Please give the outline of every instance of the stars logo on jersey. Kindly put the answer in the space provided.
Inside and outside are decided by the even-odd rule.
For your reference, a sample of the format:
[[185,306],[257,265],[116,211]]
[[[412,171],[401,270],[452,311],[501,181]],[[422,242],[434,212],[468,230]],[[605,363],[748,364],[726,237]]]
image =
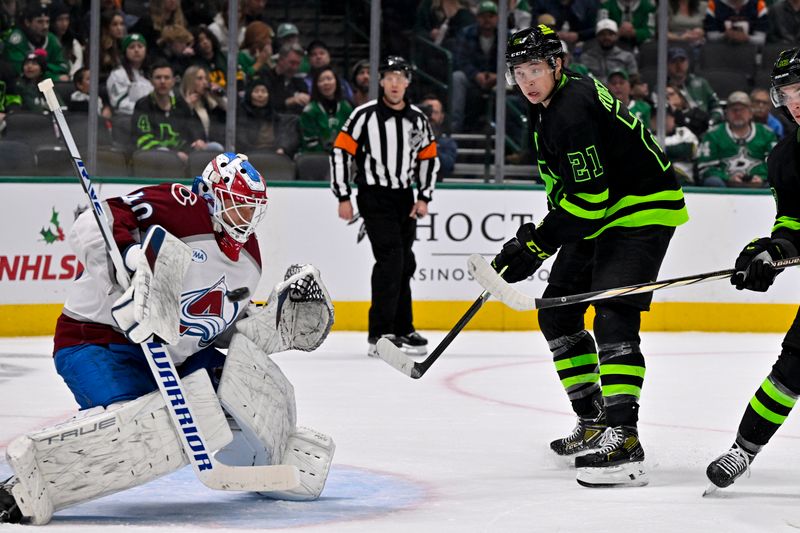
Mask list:
[[240,303],[231,301],[227,297],[228,289],[224,275],[210,287],[189,292],[182,295],[180,312],[181,316],[180,334],[199,337],[199,347],[205,347],[211,344],[217,336],[226,330],[237,316],[240,309]]

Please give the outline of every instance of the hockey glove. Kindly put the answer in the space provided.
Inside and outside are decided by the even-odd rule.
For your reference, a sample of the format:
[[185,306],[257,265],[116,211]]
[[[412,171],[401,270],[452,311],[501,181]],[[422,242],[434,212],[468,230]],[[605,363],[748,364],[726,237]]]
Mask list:
[[769,262],[798,255],[795,247],[790,241],[783,239],[774,239],[763,237],[752,241],[744,248],[737,258],[735,264],[735,273],[731,278],[731,283],[739,290],[746,289],[761,292],[765,292],[772,284],[775,278],[780,271],[771,266]]
[[527,223],[520,226],[515,237],[505,243],[501,251],[492,262],[492,266],[497,272],[501,272],[503,268],[507,267],[502,278],[509,283],[515,283],[523,280],[534,274],[545,260],[556,252],[557,248],[547,244],[537,235],[535,226],[531,223]]
[[175,344],[179,341],[180,311],[180,304],[184,275],[191,262],[191,249],[179,239],[168,232],[162,227],[157,225],[150,227],[141,244],[131,245],[125,252],[125,263],[127,268],[134,271],[130,285],[120,298],[114,302],[111,313],[118,326],[132,343],[140,344],[155,334],[167,344]]

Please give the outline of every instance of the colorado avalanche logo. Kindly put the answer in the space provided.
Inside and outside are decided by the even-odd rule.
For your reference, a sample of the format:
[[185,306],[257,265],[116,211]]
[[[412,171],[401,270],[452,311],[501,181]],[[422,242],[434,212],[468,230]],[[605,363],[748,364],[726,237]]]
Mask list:
[[211,287],[185,293],[181,296],[181,316],[180,331],[181,335],[200,337],[199,346],[205,347],[211,344],[215,338],[228,328],[238,314],[240,306],[240,302],[232,302],[226,296],[228,291],[225,280],[225,276],[223,276]]

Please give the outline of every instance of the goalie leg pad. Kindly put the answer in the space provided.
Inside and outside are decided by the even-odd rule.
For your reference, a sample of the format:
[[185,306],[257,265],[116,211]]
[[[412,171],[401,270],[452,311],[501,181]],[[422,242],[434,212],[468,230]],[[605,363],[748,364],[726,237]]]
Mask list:
[[125,259],[129,268],[135,271],[130,286],[114,304],[112,310],[112,316],[131,342],[138,344],[144,342],[153,334],[157,335],[167,344],[176,344],[179,339],[181,293],[185,274],[191,262],[191,251],[190,247],[158,225],[151,227],[140,245],[133,245],[126,250]]
[[[16,479],[12,493],[23,515],[37,525],[49,522],[54,512],[70,506],[134,487],[175,471],[188,463],[180,440],[160,393],[156,391],[132,401],[88,410],[65,422],[15,439],[6,450],[7,460],[14,470]],[[207,373],[201,369],[183,380],[196,423],[207,440],[208,448],[215,451],[229,443],[232,437]]]
[[327,479],[335,449],[335,444],[332,438],[309,428],[299,427],[295,433],[290,437],[281,464],[296,465],[300,473],[300,486],[292,490],[284,491],[263,492],[258,494],[271,498],[286,500],[301,501],[314,500],[319,498]]
[[284,281],[276,285],[268,298],[267,305],[259,309],[246,318],[237,323],[237,330],[246,336],[268,355],[282,351],[293,349],[311,352],[321,345],[330,331],[334,318],[334,312],[330,297],[317,269],[311,265],[294,265],[288,269]]
[[278,464],[284,453],[289,436],[294,432],[296,424],[296,406],[293,386],[280,369],[256,344],[237,331],[232,337],[217,393],[225,411],[233,417],[241,431],[232,445],[221,451],[216,457],[224,463],[239,466]]

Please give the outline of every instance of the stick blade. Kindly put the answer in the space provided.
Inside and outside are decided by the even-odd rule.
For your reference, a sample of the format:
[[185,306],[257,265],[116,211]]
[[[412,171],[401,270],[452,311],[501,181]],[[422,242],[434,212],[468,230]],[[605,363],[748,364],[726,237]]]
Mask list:
[[498,299],[507,306],[518,311],[526,311],[537,309],[536,299],[520,293],[503,280],[490,264],[480,254],[472,254],[468,260],[468,271],[480,285],[492,295]]
[[389,340],[385,338],[382,338],[377,340],[376,348],[379,357],[388,364],[404,374],[415,379],[419,377],[419,373],[415,369],[415,362],[408,357],[402,350]]
[[245,466],[230,466],[216,462],[213,469],[199,472],[198,476],[205,485],[216,490],[237,491],[258,492],[281,491],[292,490],[300,485],[299,469],[293,465]]

